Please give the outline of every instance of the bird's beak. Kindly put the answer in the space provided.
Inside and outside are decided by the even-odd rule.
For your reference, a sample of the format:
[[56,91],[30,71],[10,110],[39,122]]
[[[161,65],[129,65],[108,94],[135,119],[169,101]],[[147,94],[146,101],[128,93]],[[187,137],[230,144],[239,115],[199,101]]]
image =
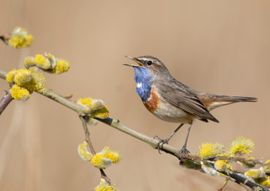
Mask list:
[[135,57],[127,56],[125,57],[135,62],[132,64],[124,64],[125,66],[134,67],[141,67],[144,65]]

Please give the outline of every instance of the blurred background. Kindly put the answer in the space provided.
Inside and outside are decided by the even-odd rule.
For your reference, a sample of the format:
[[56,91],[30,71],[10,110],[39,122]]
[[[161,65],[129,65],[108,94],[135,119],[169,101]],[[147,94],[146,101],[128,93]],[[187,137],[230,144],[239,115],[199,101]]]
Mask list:
[[[119,119],[131,128],[151,136],[167,137],[178,125],[159,120],[147,111],[136,94],[132,69],[122,66],[129,61],[124,56],[154,55],[164,61],[172,73],[177,79],[198,90],[215,93],[233,95],[255,96],[259,98],[259,103],[236,104],[218,109],[212,112],[220,121],[220,123],[205,123],[198,121],[194,123],[189,144],[191,152],[196,153],[200,144],[204,142],[217,142],[227,145],[238,136],[248,137],[256,143],[256,152],[252,155],[262,159],[269,159],[270,155],[269,147],[270,119],[269,109],[270,103],[269,73],[270,69],[270,1],[266,0],[255,1],[251,0],[203,0],[171,0],[167,1],[145,0],[130,1],[120,0],[109,1],[77,0],[68,1],[64,0],[0,0],[0,34],[7,34],[16,26],[26,27],[34,36],[34,42],[31,48],[15,50],[0,43],[0,69],[7,71],[21,66],[25,56],[46,52],[50,52],[69,61],[72,65],[68,73],[61,75],[47,75],[47,86],[62,95],[73,95],[74,100],[87,96],[103,99],[110,108],[111,116]],[[13,102],[0,117],[0,191],[18,190],[22,191],[91,190],[99,183],[99,171],[80,159],[77,153],[77,145],[83,141],[84,136],[80,120],[74,112],[40,95],[33,94],[27,102]],[[111,167],[107,171],[114,185],[120,190],[137,191],[162,190],[216,190],[222,186],[223,179],[206,175],[179,167],[177,159],[165,154],[160,154],[150,147],[103,124],[91,128],[92,138],[96,149],[100,150],[107,145],[120,152],[123,161]],[[178,147],[182,146],[187,127],[175,136],[171,144]],[[0,83],[1,97],[8,86],[2,79]],[[241,188],[230,183],[226,190],[237,190]]]

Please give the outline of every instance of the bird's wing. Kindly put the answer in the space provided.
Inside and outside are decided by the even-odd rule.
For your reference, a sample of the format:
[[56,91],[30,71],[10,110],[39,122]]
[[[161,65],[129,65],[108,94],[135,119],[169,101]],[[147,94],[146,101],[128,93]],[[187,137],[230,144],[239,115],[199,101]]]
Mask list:
[[168,82],[160,82],[159,80],[158,86],[159,92],[162,97],[168,102],[176,107],[181,109],[197,118],[206,122],[209,120],[216,122],[218,122],[218,121],[208,110],[199,99],[196,95],[194,91],[187,86],[173,79],[172,79]]

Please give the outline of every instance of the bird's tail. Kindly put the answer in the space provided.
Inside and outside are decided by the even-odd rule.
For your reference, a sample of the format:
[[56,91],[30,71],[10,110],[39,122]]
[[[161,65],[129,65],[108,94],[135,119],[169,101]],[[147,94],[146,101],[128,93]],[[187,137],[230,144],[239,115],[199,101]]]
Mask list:
[[218,95],[208,94],[203,94],[199,95],[199,98],[202,102],[208,109],[209,110],[211,110],[221,106],[228,105],[233,103],[244,102],[256,102],[257,100],[257,98],[253,97],[235,96]]

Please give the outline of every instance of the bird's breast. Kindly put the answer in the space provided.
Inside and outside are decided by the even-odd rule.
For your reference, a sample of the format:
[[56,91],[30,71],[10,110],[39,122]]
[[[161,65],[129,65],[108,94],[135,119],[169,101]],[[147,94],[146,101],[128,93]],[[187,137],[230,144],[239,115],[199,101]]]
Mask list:
[[159,93],[156,87],[153,85],[151,89],[150,94],[147,100],[143,102],[146,108],[152,113],[159,118],[166,121],[172,122],[191,123],[192,121],[192,117],[186,113],[186,112],[181,109],[174,106],[167,102]]
[[144,102],[145,107],[150,111],[150,112],[155,113],[156,110],[158,109],[160,100],[158,93],[155,87],[152,87],[150,93],[150,94],[147,100],[145,101]]

